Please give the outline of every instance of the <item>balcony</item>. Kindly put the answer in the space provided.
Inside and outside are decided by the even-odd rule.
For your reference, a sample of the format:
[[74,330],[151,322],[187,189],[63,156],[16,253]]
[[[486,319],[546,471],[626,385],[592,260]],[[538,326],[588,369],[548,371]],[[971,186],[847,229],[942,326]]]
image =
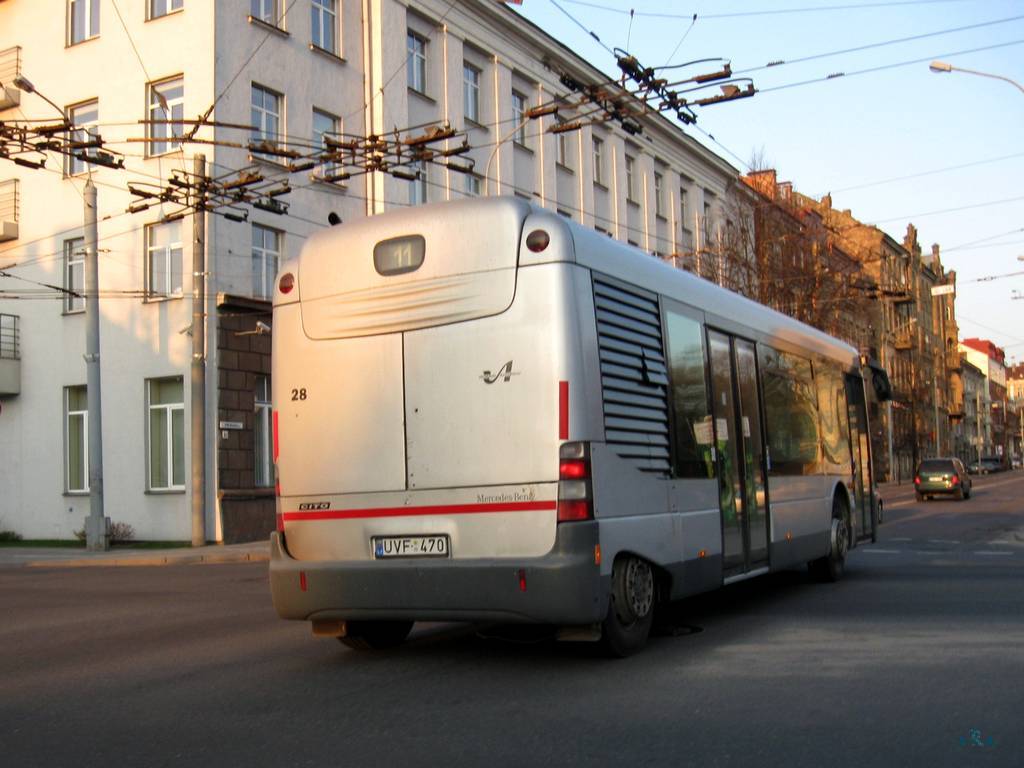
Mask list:
[[903,330],[894,334],[894,345],[895,349],[904,351],[912,349],[913,345],[913,334],[908,330]]
[[19,317],[14,315],[0,314],[0,397],[20,394],[20,375],[21,371],[20,356]]
[[17,239],[19,235],[19,191],[17,178],[4,181],[0,181],[0,242]]
[[0,111],[14,108],[20,105],[20,90],[11,84],[20,73],[20,46],[15,46],[0,51]]
[[962,366],[960,355],[957,350],[947,350],[945,354],[946,356],[946,365],[949,370],[954,371],[960,370]]

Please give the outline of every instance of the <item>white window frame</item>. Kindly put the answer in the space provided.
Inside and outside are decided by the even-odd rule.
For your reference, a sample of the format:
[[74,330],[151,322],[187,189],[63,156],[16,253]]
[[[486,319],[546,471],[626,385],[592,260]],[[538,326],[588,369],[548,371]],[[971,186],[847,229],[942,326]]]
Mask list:
[[[182,121],[184,117],[184,75],[179,75],[148,84],[148,118],[154,121],[161,120]],[[147,130],[150,140],[147,144],[147,152],[149,156],[157,156],[181,149],[181,142],[176,140],[184,136],[184,122],[158,123],[148,123]],[[179,89],[180,93],[169,98],[167,93]]]
[[423,204],[428,201],[428,178],[427,165],[424,160],[418,160],[409,164],[408,168],[412,171],[418,172],[418,178],[410,181],[409,196],[409,204],[412,206]]
[[[570,167],[568,163],[569,151],[568,140],[567,136],[568,132],[560,132],[555,134],[556,146],[556,152],[555,157],[556,165],[566,168]],[[563,125],[566,121],[560,118],[556,118],[556,125]]]
[[254,406],[254,487],[273,487],[274,481],[272,442],[272,417],[271,380],[269,375],[255,375]]
[[[67,111],[69,121],[74,127],[69,136],[69,140],[79,142],[85,142],[99,135],[96,127],[99,121],[99,113],[98,98],[70,106]],[[66,160],[65,175],[70,176],[83,174],[88,172],[88,162],[68,155]],[[96,150],[81,150],[87,156],[92,155]],[[82,114],[89,115],[89,119],[79,121]]]
[[684,186],[680,186],[679,195],[679,201],[681,228],[684,232],[691,233],[692,231],[689,225],[688,200],[688,189]]
[[481,123],[481,82],[482,70],[468,61],[463,61],[463,83],[464,115],[465,119],[477,124]]
[[250,14],[252,18],[269,25],[280,28],[283,27],[280,9],[280,0],[251,0],[250,5]]
[[[315,148],[322,151],[328,149],[324,136],[329,133],[336,135],[341,133],[341,118],[315,107],[312,110],[312,137]],[[330,175],[335,173],[338,168],[337,164],[328,162],[320,165],[317,170],[323,175]],[[318,130],[318,117],[330,124],[329,130]]]
[[[311,0],[311,43],[314,47],[335,55],[339,55],[339,37],[337,9],[336,0]],[[329,34],[329,40],[324,39]]]
[[[184,417],[184,391],[183,376],[146,379],[146,403],[147,407],[146,434],[147,489],[151,491],[185,491],[185,482],[187,459],[187,446],[183,450],[180,471],[181,483],[175,483],[174,451],[174,412],[182,412],[182,439],[184,447],[185,430]],[[166,458],[167,486],[155,486],[152,462],[152,437],[151,430],[152,416],[155,411],[162,411],[166,426]],[[152,403],[152,385],[156,383],[175,380],[182,382],[182,402],[170,403]]]
[[[283,247],[283,231],[253,222],[252,227],[252,260],[253,296],[262,299],[270,299],[273,295],[274,280],[280,264]],[[267,246],[267,235],[273,235],[273,246]],[[256,242],[256,234],[260,232],[260,243]]]
[[654,174],[654,192],[655,212],[656,216],[664,218],[665,214],[663,195],[664,179],[662,173],[656,171]]
[[464,173],[464,192],[467,197],[481,196],[482,189],[481,178],[473,173]]
[[593,173],[594,183],[605,186],[604,173],[604,140],[596,136],[592,136],[593,158]]
[[407,87],[419,93],[426,95],[427,83],[427,39],[423,36],[411,29],[407,29]]
[[636,187],[635,168],[636,162],[635,157],[629,154],[624,154],[625,162],[626,196],[628,202],[637,203],[636,192]]
[[526,147],[526,125],[528,121],[525,116],[527,109],[528,100],[527,96],[517,90],[513,89],[511,95],[512,110],[515,123],[516,130],[513,141],[520,146]]
[[[66,239],[63,244],[64,256],[64,288],[69,291],[74,291],[80,294],[84,294],[85,245],[83,237]],[[77,314],[85,311],[85,299],[83,295],[76,296],[70,293],[64,293],[64,314]]]
[[182,10],[184,6],[184,0],[149,0],[148,6],[149,20],[160,18]]
[[[145,230],[146,256],[145,264],[146,274],[146,298],[151,301],[167,298],[177,298],[183,295],[182,275],[183,269],[183,244],[181,220],[172,222],[148,224]],[[177,229],[177,240],[168,238],[166,245],[153,245],[154,233],[160,228]],[[154,286],[154,276],[156,272],[153,267],[155,259],[163,260],[163,273],[166,277],[164,286]],[[174,280],[175,274],[174,263],[177,259],[177,280]],[[172,284],[178,282],[177,286]]]
[[[252,141],[256,143],[265,143],[278,148],[284,146],[281,138],[284,134],[282,123],[282,115],[284,111],[284,97],[281,93],[252,81],[250,102],[251,116],[251,123],[254,129],[251,135]],[[256,156],[278,162],[274,156],[263,155],[255,152]],[[268,97],[272,99],[273,109],[267,106]],[[256,103],[257,94],[261,95],[261,103]]]
[[[67,0],[67,46],[72,46],[98,37],[100,33],[100,6],[101,0]],[[75,14],[76,8],[82,8],[83,23],[82,36],[77,36],[75,26]]]
[[[87,397],[87,385],[64,386],[65,441],[64,460],[65,492],[69,494],[84,494],[90,492],[89,475],[88,406],[81,410],[71,410],[70,397],[72,390],[82,390]],[[81,419],[81,444],[79,448],[81,453],[82,487],[72,487],[71,475],[72,461],[71,456],[72,440],[71,419]]]

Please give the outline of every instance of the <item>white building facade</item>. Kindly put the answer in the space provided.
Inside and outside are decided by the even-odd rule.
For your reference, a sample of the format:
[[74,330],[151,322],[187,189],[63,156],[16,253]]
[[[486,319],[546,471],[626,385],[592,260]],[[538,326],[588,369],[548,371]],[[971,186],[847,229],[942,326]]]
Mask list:
[[[116,7],[101,0],[0,0],[0,122],[58,121],[57,108],[125,160],[121,170],[48,154],[41,170],[0,159],[0,371],[0,527],[33,539],[68,538],[81,528],[89,507],[82,237],[84,184],[89,177],[97,188],[105,515],[132,526],[141,540],[188,540],[191,533],[190,371],[193,333],[206,333],[205,539],[231,541],[263,534],[273,523],[273,474],[270,454],[269,303],[276,267],[335,213],[344,221],[396,207],[477,194],[515,194],[668,259],[702,249],[718,224],[738,171],[658,114],[638,117],[643,132],[632,136],[611,120],[555,135],[548,129],[574,115],[562,73],[593,84],[608,78],[503,5],[483,0],[358,0],[121,0]],[[336,184],[316,180],[323,168],[293,172],[245,146],[255,140],[307,154],[329,134],[416,134],[445,120],[468,137],[475,166],[471,175],[428,163],[414,182],[375,172]],[[181,207],[166,202],[132,215],[128,185],[158,190],[174,172],[189,173],[199,153],[214,178],[246,170],[291,183],[287,216],[247,207],[245,222],[206,215],[204,329],[192,328],[193,215],[175,218]],[[560,103],[560,113],[524,120],[526,109]],[[32,83],[35,93],[14,85],[19,75]],[[181,139],[205,115],[190,142]]]

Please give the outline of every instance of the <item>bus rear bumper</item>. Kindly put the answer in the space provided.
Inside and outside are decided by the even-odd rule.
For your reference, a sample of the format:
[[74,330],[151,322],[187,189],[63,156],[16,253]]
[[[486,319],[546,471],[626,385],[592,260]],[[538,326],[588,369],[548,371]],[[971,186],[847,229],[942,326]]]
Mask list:
[[578,625],[601,621],[607,613],[609,581],[595,561],[595,548],[598,543],[598,522],[584,521],[559,525],[554,548],[543,557],[460,560],[426,559],[358,561],[299,561],[290,556],[279,533],[270,535],[270,582],[274,606],[281,618],[316,621],[344,620],[488,621]]

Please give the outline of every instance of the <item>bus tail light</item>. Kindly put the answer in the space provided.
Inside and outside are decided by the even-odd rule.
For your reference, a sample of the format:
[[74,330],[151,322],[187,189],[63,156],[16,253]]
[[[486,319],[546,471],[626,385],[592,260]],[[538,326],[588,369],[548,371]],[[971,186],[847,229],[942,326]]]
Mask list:
[[960,479],[958,475],[954,474],[951,478],[951,483],[954,487],[960,483]]
[[566,522],[593,519],[593,508],[589,445],[580,441],[561,444],[559,454],[559,475],[557,517],[557,522]]
[[920,485],[921,481],[921,479],[919,475],[914,477],[914,484],[916,485]]

